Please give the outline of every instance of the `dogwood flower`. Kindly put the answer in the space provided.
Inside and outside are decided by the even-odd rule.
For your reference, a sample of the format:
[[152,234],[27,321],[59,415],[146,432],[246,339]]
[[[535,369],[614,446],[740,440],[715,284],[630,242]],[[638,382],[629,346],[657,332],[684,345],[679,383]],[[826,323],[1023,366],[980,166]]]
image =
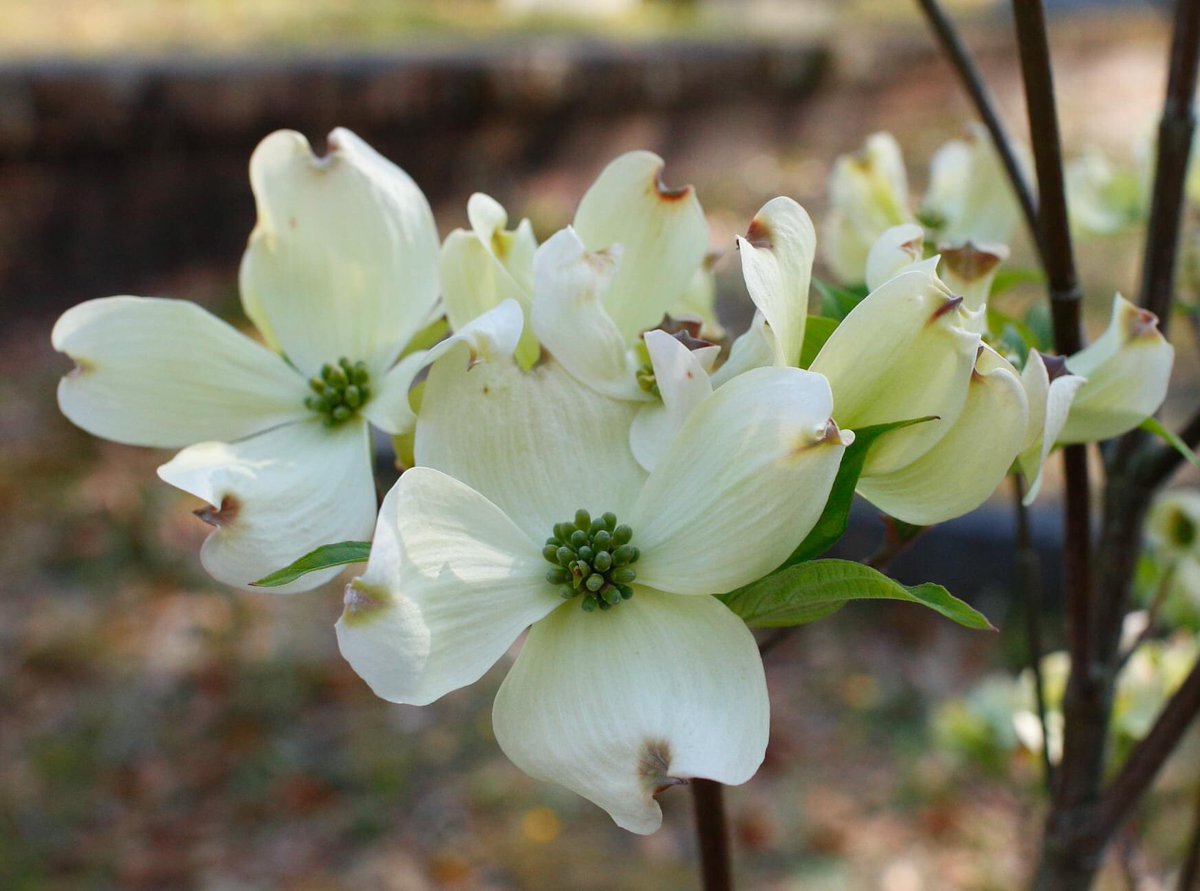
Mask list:
[[[415,418],[408,404],[408,386],[424,359],[419,352],[404,356],[407,343],[429,320],[438,296],[436,228],[427,201],[411,179],[348,130],[331,132],[328,156],[316,159],[303,135],[283,130],[266,137],[253,154],[249,170],[259,216],[241,265],[242,306],[267,345],[263,346],[189,302],[123,296],[87,301],[62,315],[51,334],[55,348],[73,357],[78,367],[59,382],[58,403],[67,417],[90,433],[127,444],[185,449],[158,470],[162,479],[211,503],[200,515],[216,527],[202,547],[204,568],[221,581],[242,587],[327,542],[366,537],[373,526],[376,504],[369,445],[369,423],[393,435],[410,431]],[[332,569],[276,590],[293,591],[314,587],[332,576]]]
[[[529,368],[544,346],[582,380],[608,394],[648,400],[634,380],[642,360],[633,353],[640,331],[658,325],[667,312],[696,314],[714,330],[713,291],[710,272],[704,267],[709,232],[693,187],[670,189],[660,179],[665,163],[655,154],[639,150],[622,155],[609,164],[581,199],[569,235],[560,234],[539,249],[528,222],[523,220],[515,230],[506,230],[507,214],[497,202],[482,194],[473,195],[467,207],[472,230],[454,230],[443,244],[440,261],[448,319],[455,329],[509,297],[518,300],[531,323],[524,333],[518,360]],[[602,280],[594,275],[601,270],[573,269],[572,264],[594,263],[605,266]],[[583,299],[577,290],[589,277],[588,288],[600,288]]]
[[1117,293],[1114,299],[1110,323],[1103,335],[1083,350],[1065,358],[1068,370],[1087,379],[1087,383],[1079,389],[1058,439],[1059,443],[1066,444],[1104,440],[1127,432],[1155,413],[1165,400],[1174,356],[1174,349],[1159,330],[1155,314],[1136,306]]
[[829,181],[830,211],[823,234],[824,257],[838,278],[847,283],[864,282],[870,250],[882,236],[893,227],[920,224],[929,238],[940,245],[958,248],[968,243],[989,247],[1008,242],[1019,218],[1019,209],[996,150],[982,127],[973,124],[964,139],[947,141],[935,154],[930,167],[930,185],[917,213],[910,211],[907,178],[901,150],[893,137],[886,133],[872,134],[858,153],[838,157]]
[[704,399],[649,475],[635,461],[627,441],[636,403],[603,397],[551,359],[526,372],[510,361],[484,362],[469,370],[456,349],[431,366],[415,445],[420,466],[406,472],[384,500],[367,570],[347,588],[345,609],[337,627],[341,651],[377,694],[390,701],[422,705],[480,678],[529,627],[529,634],[498,694],[492,716],[497,739],[508,757],[531,776],[561,783],[606,809],[620,827],[650,833],[662,822],[656,793],[695,776],[737,785],[754,774],[766,749],[769,709],[761,661],[746,625],[710,594],[733,589],[774,569],[802,539],[822,511],[849,436],[830,423],[831,397],[824,379],[798,369],[760,369],[741,376]]

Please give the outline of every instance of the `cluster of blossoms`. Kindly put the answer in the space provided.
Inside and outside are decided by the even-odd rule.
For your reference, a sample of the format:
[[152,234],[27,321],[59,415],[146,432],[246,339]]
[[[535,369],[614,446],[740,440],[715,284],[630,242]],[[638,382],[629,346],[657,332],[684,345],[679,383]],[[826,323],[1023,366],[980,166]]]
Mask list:
[[[1044,655],[1040,665],[1046,709],[1046,733],[1037,710],[1034,674],[1029,668],[1016,677],[1000,673],[988,675],[963,696],[944,703],[933,716],[933,730],[943,748],[994,766],[1002,765],[1019,752],[1039,754],[1045,749],[1049,762],[1057,765],[1062,758],[1064,726],[1063,702],[1070,670],[1070,656],[1063,650]],[[1200,641],[1193,632],[1179,630],[1159,639],[1144,639],[1150,617],[1145,611],[1128,614],[1122,634],[1122,646],[1129,654],[1116,681],[1111,725],[1118,763],[1150,730],[1159,712],[1182,684],[1200,652]],[[1180,758],[1180,763],[1193,765],[1200,735],[1192,733],[1185,744],[1190,755]],[[1189,784],[1195,779],[1189,770],[1185,779]]]
[[[1143,422],[1162,402],[1173,355],[1152,317],[1118,298],[1108,332],[1065,364],[997,334],[987,302],[1002,248],[997,217],[981,197],[997,190],[978,139],[940,152],[937,179],[917,223],[907,210],[902,165],[891,137],[873,137],[864,153],[836,165],[831,235],[842,276],[868,286],[839,317],[809,316],[809,293],[817,238],[808,213],[789,197],[768,201],[736,241],[755,320],[727,349],[713,312],[708,225],[694,190],[663,185],[661,158],[636,151],[613,160],[581,199],[572,224],[539,244],[527,220],[510,229],[505,208],[483,194],[468,203],[469,230],[455,230],[440,244],[429,204],[409,177],[348,131],[338,130],[321,159],[296,132],[273,133],[255,151],[249,170],[259,215],[240,269],[242,305],[262,337],[253,341],[188,302],[130,297],[94,299],[63,314],[52,339],[78,366],[59,385],[60,408],[79,427],[119,442],[183,449],[158,470],[164,480],[207,501],[200,515],[214,526],[200,553],[206,569],[221,581],[244,587],[326,544],[372,538],[367,568],[349,584],[337,633],[342,653],[379,696],[397,703],[425,704],[477,680],[529,631],[494,703],[494,727],[500,747],[526,773],[561,783],[602,806],[627,830],[650,833],[661,821],[656,793],[694,776],[736,785],[754,775],[766,750],[769,708],[762,662],[746,622],[717,597],[772,575],[817,527],[856,433],[871,434],[855,488],[881,511],[911,524],[935,524],[976,508],[1017,463],[1035,484],[1054,445],[1109,437]],[[409,466],[376,510],[370,428],[392,437]],[[339,571],[330,565],[274,590],[313,589]],[[926,256],[925,233],[964,239]]]

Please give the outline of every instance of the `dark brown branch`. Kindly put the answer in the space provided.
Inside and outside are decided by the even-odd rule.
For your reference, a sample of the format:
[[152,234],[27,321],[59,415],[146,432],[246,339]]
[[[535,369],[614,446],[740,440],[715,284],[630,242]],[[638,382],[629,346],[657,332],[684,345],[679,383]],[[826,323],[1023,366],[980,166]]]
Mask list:
[[729,834],[726,821],[723,799],[723,786],[714,780],[695,778],[690,781],[693,797],[698,846],[701,863],[702,887],[705,891],[732,891],[733,887]]
[[1134,748],[1126,762],[1105,792],[1097,809],[1095,833],[1101,843],[1110,838],[1128,817],[1188,728],[1200,713],[1200,662],[1196,663],[1183,683],[1172,696],[1148,733]]
[[1166,96],[1158,131],[1156,167],[1143,265],[1142,288],[1142,305],[1159,316],[1161,327],[1165,332],[1170,323],[1170,309],[1173,298],[1182,215],[1184,187],[1195,125],[1194,104],[1200,55],[1200,3],[1195,0],[1178,0],[1175,11],[1174,32]]
[[1028,510],[1024,503],[1025,489],[1022,477],[1018,474],[1013,474],[1014,506],[1016,521],[1016,546],[1019,581],[1024,601],[1026,640],[1029,653],[1029,663],[1033,677],[1037,713],[1042,733],[1043,778],[1047,789],[1052,791],[1054,771],[1047,742],[1049,738],[1046,715],[1045,689],[1042,668],[1043,647],[1041,631],[1042,609],[1040,561],[1030,533]]
[[1043,262],[1049,283],[1056,349],[1062,356],[1077,352],[1083,345],[1079,307],[1081,299],[1077,278],[1067,213],[1062,156],[1045,17],[1041,0],[1014,0],[1014,15],[1039,194],[1038,239],[1043,248]]
[[1040,255],[1042,250],[1037,221],[1037,206],[1032,191],[1018,160],[1012,140],[999,116],[994,102],[975,64],[949,18],[936,0],[917,0],[948,60],[955,69],[962,84],[990,135],[1021,208],[1035,247]]

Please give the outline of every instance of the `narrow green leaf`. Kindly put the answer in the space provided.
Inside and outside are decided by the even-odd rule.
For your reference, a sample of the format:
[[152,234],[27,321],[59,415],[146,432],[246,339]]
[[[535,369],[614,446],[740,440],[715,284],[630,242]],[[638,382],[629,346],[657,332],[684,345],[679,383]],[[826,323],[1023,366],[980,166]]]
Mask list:
[[825,507],[815,526],[783,565],[789,566],[818,557],[835,544],[845,532],[856,486],[870,448],[879,437],[891,431],[937,419],[934,415],[921,418],[865,427],[855,430],[855,442],[845,451]]
[[251,584],[260,587],[277,587],[290,583],[311,572],[337,566],[366,562],[369,556],[371,546],[369,542],[348,541],[321,546],[286,567],[270,574]]
[[1174,449],[1189,462],[1195,466],[1200,467],[1200,457],[1176,434],[1164,426],[1160,421],[1153,417],[1149,417],[1141,424],[1140,428],[1159,437]]
[[810,314],[807,318],[799,365],[803,369],[808,369],[811,364],[839,323],[838,319]]
[[839,287],[813,277],[812,283],[821,298],[821,315],[840,321],[862,301],[868,293],[865,285],[861,285],[849,287]]
[[964,627],[979,630],[995,630],[986,617],[935,583],[926,583],[915,586],[905,586],[870,567],[857,562],[831,559],[806,562],[780,571],[719,598],[751,627],[783,627],[805,624],[830,614],[849,601],[877,599],[896,600],[921,604]]

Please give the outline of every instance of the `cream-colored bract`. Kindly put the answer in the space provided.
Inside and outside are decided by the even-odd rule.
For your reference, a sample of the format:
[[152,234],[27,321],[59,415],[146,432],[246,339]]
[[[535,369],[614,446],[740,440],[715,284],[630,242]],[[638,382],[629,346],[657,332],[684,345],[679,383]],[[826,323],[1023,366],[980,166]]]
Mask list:
[[[794,368],[761,368],[741,376],[702,400],[649,475],[633,460],[627,438],[636,404],[603,396],[551,361],[526,373],[502,357],[467,369],[462,349],[453,349],[432,366],[418,427],[417,456],[424,464],[404,473],[384,502],[367,571],[349,586],[338,635],[343,654],[379,695],[396,702],[424,703],[475,680],[532,624],[529,638],[497,701],[494,716],[498,740],[511,759],[534,776],[560,782],[607,809],[618,824],[636,832],[652,832],[662,821],[655,792],[695,775],[736,784],[750,778],[762,760],[767,738],[767,694],[757,648],[744,623],[708,595],[749,583],[776,567],[811,529],[826,502],[848,437],[830,424],[830,389],[820,376]],[[547,578],[542,546],[554,526],[582,508],[597,516],[610,510],[631,527],[639,554],[634,597],[605,612],[583,613],[577,598],[564,602]]]
[[1166,397],[1175,350],[1158,329],[1158,321],[1154,314],[1139,308],[1118,294],[1114,298],[1110,323],[1103,335],[1083,350],[1066,358],[1068,370],[1087,379],[1074,398],[1065,424],[1058,437],[1058,442],[1065,444],[1105,440],[1131,430],[1156,412]]
[[[243,307],[270,347],[264,347],[190,303],[150,298],[116,297],[88,301],[63,314],[51,335],[55,347],[73,357],[79,366],[59,383],[59,404],[66,417],[96,435],[135,445],[188,448],[160,470],[162,478],[213,503],[209,516],[219,525],[201,552],[205,567],[220,580],[246,586],[323,543],[362,538],[371,528],[374,512],[367,421],[394,435],[411,431],[415,417],[408,404],[408,390],[423,361],[419,351],[397,361],[413,336],[426,325],[438,299],[436,230],[427,201],[409,177],[347,130],[331,132],[328,156],[316,158],[302,135],[282,130],[264,138],[251,159],[250,172],[259,218],[243,258],[240,275]],[[305,404],[310,379],[341,358],[363,363],[369,375],[370,396],[355,416],[327,429]],[[281,590],[303,590],[317,585],[329,574],[314,574]],[[220,510],[227,497],[237,510]]]
[[1028,402],[1017,371],[991,348],[981,345],[969,382],[966,401],[960,414],[936,443],[916,460],[891,473],[864,475],[857,490],[870,502],[896,518],[917,525],[932,525],[965,514],[983,503],[1004,478],[1027,436]]
[[858,304],[834,331],[812,363],[811,370],[826,376],[834,392],[834,417],[840,425],[851,429],[933,416],[936,420],[886,434],[872,449],[864,467],[863,477],[893,473],[925,454],[954,424],[964,407],[981,337],[970,330],[970,317],[958,299],[927,269],[915,268],[896,275]]

